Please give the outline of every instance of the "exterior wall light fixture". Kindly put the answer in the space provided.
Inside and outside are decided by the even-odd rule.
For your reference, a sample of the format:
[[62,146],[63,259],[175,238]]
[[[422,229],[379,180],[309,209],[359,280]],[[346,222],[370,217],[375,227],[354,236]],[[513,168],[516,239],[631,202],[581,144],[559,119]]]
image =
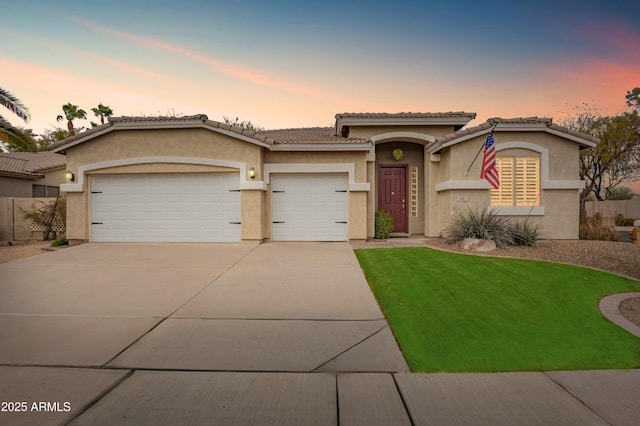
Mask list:
[[248,171],[249,176],[251,179],[255,179],[256,173],[256,171],[254,167],[250,167]]
[[75,177],[74,173],[69,170],[68,169],[65,173],[65,177],[67,181],[73,182],[75,181]]

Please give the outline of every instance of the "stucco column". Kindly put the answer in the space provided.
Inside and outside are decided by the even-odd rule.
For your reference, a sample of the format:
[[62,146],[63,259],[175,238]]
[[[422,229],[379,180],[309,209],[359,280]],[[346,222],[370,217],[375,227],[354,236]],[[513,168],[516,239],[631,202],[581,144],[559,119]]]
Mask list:
[[367,161],[367,180],[370,184],[370,189],[367,195],[367,225],[366,234],[367,238],[374,238],[375,234],[375,215],[377,191],[376,172],[376,166],[375,161]]
[[364,240],[367,236],[367,223],[362,219],[367,216],[367,201],[366,192],[360,191],[351,191],[349,194],[349,233],[348,238],[351,240]]
[[87,219],[88,215],[87,210],[88,206],[86,200],[85,192],[66,192],[66,238],[69,240],[89,240]]
[[264,200],[264,191],[260,190],[241,190],[241,210],[242,214],[241,219],[241,239],[244,241],[262,241],[265,237],[263,234],[263,223],[262,216]]

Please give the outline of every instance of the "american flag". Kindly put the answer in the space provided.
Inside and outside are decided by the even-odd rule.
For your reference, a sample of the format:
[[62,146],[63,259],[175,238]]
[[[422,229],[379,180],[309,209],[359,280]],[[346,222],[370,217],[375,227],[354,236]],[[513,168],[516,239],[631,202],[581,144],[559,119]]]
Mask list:
[[487,138],[485,143],[483,160],[481,172],[481,178],[485,178],[494,189],[498,189],[500,185],[499,177],[498,172],[496,168],[495,156],[495,141],[491,132]]

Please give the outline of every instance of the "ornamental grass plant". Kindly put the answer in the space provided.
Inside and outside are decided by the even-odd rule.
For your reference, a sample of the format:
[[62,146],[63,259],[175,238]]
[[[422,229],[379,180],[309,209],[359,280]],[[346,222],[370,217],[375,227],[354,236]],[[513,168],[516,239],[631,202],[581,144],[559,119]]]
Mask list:
[[539,237],[539,225],[534,223],[527,217],[523,220],[515,220],[505,216],[499,215],[489,207],[485,206],[477,209],[470,208],[453,216],[450,226],[445,230],[444,237],[448,243],[457,243],[469,238],[491,240],[499,247],[504,248],[510,245],[530,246],[536,242]]
[[468,238],[483,239],[494,241],[497,246],[503,248],[513,244],[513,238],[511,232],[511,225],[510,221],[507,217],[498,215],[492,210],[485,207],[485,208],[474,209],[470,208],[453,216],[450,226],[445,230],[444,237],[448,243],[458,243]]

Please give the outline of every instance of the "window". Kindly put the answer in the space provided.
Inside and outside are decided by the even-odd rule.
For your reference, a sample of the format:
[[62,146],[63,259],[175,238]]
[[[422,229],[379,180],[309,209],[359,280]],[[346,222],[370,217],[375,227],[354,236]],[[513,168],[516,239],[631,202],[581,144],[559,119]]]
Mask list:
[[32,187],[32,198],[38,198],[57,197],[59,194],[59,188],[54,186],[50,186],[33,184]]
[[491,206],[522,207],[540,206],[540,157],[496,157],[496,165],[499,173],[500,183],[500,189],[491,189]]

